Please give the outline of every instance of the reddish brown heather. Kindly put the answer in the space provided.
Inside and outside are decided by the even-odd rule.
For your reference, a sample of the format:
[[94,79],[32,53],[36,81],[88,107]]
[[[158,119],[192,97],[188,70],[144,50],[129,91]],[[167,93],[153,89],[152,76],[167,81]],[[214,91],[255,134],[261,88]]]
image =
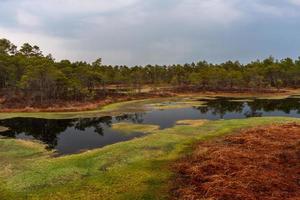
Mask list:
[[300,125],[294,124],[287,124],[262,127],[243,131],[239,134],[232,135],[216,141],[203,142],[197,145],[194,153],[190,156],[182,160],[174,166],[174,171],[178,174],[174,181],[174,186],[171,192],[172,196],[171,199],[194,200],[279,200],[300,200]]

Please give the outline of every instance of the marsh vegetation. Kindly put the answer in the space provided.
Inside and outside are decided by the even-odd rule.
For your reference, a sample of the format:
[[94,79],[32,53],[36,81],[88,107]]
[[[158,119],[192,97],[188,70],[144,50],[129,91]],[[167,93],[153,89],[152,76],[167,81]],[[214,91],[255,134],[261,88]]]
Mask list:
[[125,142],[118,143],[83,153],[59,157],[53,157],[53,153],[44,149],[44,145],[39,143],[28,141],[12,139],[0,139],[0,165],[2,169],[1,174],[0,195],[1,199],[97,199],[165,199],[169,197],[170,181],[173,175],[170,169],[170,165],[178,159],[190,151],[191,145],[195,142],[235,132],[241,129],[246,128],[276,123],[299,122],[299,120],[294,118],[279,117],[256,118],[225,120],[209,121],[203,124],[195,125],[180,125],[150,133],[143,137]]
[[173,194],[172,199],[257,199],[271,200],[296,199],[300,196],[300,187],[297,182],[300,177],[299,171],[300,129],[299,124],[292,123],[251,128],[240,132],[217,140],[200,142],[195,148],[194,152],[189,156],[174,165],[174,171],[176,171],[176,178],[174,182]]
[[266,92],[273,92],[285,88],[300,88],[300,61],[289,58],[278,60],[272,57],[244,64],[237,61],[229,61],[219,64],[213,64],[203,61],[186,64],[134,66],[119,65],[119,66],[104,65],[100,57],[90,64],[84,61],[72,62],[68,60],[55,61],[51,54],[45,56],[38,46],[27,43],[18,48],[7,39],[0,39],[0,109],[4,111],[12,109],[26,111],[34,110],[61,111],[76,111],[94,109],[98,106],[107,104],[116,101],[162,96],[169,96],[175,93],[198,92],[208,91],[251,92],[255,91]]
[[[179,98],[155,99],[114,104],[108,106],[100,110],[83,112],[79,115],[74,113],[65,114],[53,113],[51,119],[47,113],[23,113],[17,118],[18,113],[4,114],[0,114],[0,126],[6,127],[10,130],[3,130],[0,135],[11,138],[35,140],[39,141],[45,144],[47,149],[56,151],[58,155],[77,153],[84,151],[102,147],[120,142],[134,139],[139,137],[143,137],[150,132],[161,129],[171,128],[176,125],[184,125],[197,126],[207,120],[230,119],[236,119],[253,117],[274,116],[300,117],[300,99],[295,96],[279,99],[268,99],[256,98],[210,97],[201,96],[190,98],[185,97]],[[116,116],[109,116],[116,113]]]
[[[289,96],[291,92],[297,94],[300,84],[300,60],[287,59],[277,60],[271,57],[246,64],[230,61],[219,64],[211,64],[205,61],[181,65],[112,66],[103,64],[101,58],[91,63],[65,60],[57,61],[50,55],[44,56],[39,47],[26,43],[19,48],[6,39],[0,39],[0,46],[0,144],[0,199],[165,199],[170,198],[173,178],[176,172],[172,171],[169,167],[188,154],[192,154],[195,143],[238,132],[242,129],[266,125],[287,126],[282,124],[294,122],[299,124],[300,110],[300,95]],[[176,197],[186,196],[184,184],[181,190],[177,188]],[[231,92],[228,97],[224,92]]]

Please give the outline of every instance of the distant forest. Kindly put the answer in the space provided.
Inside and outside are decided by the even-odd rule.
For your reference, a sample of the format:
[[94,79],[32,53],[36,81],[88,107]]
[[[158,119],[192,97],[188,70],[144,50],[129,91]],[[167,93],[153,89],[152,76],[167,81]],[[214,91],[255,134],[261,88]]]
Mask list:
[[107,96],[113,94],[126,94],[127,95],[141,93],[144,87],[150,88],[152,92],[163,91],[163,87],[173,91],[187,90],[200,91],[243,91],[250,90],[257,91],[269,88],[278,89],[286,87],[291,87],[296,88],[300,86],[300,57],[297,61],[290,58],[277,60],[272,57],[267,58],[264,60],[257,60],[247,64],[242,64],[237,61],[229,61],[219,64],[213,64],[203,61],[188,64],[132,66],[119,66],[103,65],[101,59],[88,63],[83,61],[73,62],[66,60],[57,61],[50,55],[44,55],[38,46],[33,46],[27,43],[18,48],[7,39],[0,39],[0,87],[1,95],[8,101],[16,99],[33,102],[45,103],[66,100],[85,101]]

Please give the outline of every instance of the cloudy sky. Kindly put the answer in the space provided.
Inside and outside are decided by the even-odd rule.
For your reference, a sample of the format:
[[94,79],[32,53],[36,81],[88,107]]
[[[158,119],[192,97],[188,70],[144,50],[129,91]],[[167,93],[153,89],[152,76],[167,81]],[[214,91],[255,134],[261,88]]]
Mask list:
[[162,64],[183,63],[201,60],[205,60],[216,63],[231,59],[245,62],[259,58],[263,58],[272,55],[278,58],[289,57],[297,58],[300,54],[300,0],[83,0],[0,0],[0,38],[6,38],[18,45],[27,42],[40,46],[45,53],[52,53],[57,60],[63,59],[92,61],[101,56],[105,64],[125,64],[129,65],[142,64]]

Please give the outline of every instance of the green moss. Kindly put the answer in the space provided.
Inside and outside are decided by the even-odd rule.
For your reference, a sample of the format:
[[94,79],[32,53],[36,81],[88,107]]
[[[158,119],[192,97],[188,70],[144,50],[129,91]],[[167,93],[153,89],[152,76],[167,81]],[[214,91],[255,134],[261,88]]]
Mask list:
[[139,112],[143,111],[146,109],[144,105],[150,100],[141,100],[139,101],[131,101],[112,104],[103,107],[95,110],[84,111],[78,112],[32,112],[10,113],[0,113],[0,120],[3,119],[14,118],[18,117],[31,118],[55,119],[67,119],[82,118],[101,117],[106,116],[121,115],[126,113]]
[[8,140],[0,139],[0,166],[2,170],[6,168],[6,173],[0,173],[0,191],[4,191],[5,195],[15,195],[13,199],[131,199],[163,199],[167,198],[168,190],[168,181],[172,175],[170,171],[170,164],[188,152],[194,142],[226,134],[228,134],[243,128],[274,123],[282,123],[294,121],[300,122],[298,119],[280,117],[256,118],[233,120],[210,121],[199,126],[185,125],[179,125],[172,128],[161,130],[157,130],[141,138],[119,143],[83,153],[79,154],[55,158],[50,157],[41,144],[31,145],[20,144],[18,140]]
[[[198,99],[206,100],[215,99],[216,95],[201,95],[197,96],[183,96],[179,97],[159,98],[139,100],[130,101],[111,104],[95,110],[84,111],[78,112],[32,112],[10,113],[0,113],[0,119],[6,119],[19,117],[30,118],[56,119],[63,119],[86,118],[96,117],[111,116],[115,116],[130,113],[141,112],[153,109],[161,109],[159,110],[174,109],[204,106],[205,101],[198,101]],[[274,99],[280,99],[287,98],[288,95],[275,96],[269,95],[249,95],[246,94],[238,97],[249,98]],[[233,94],[226,95],[217,95],[219,97],[237,97],[237,95]]]
[[291,96],[289,95],[280,95],[276,96],[267,96],[257,97],[257,99],[261,99],[274,100],[286,99],[287,98]]
[[157,125],[140,124],[126,123],[117,123],[112,125],[112,129],[120,132],[128,134],[137,132],[144,133],[148,133],[153,132],[159,129],[160,127]]
[[[156,107],[152,105],[161,104],[172,104],[169,102],[174,102],[174,104],[179,104],[175,107],[179,108],[197,106],[203,105],[198,101],[192,101],[188,98],[176,97],[171,97],[169,98],[159,98],[139,100],[130,101],[111,104],[95,110],[84,111],[78,112],[32,112],[10,113],[0,113],[0,119],[6,119],[19,117],[28,118],[32,118],[55,119],[64,119],[85,118],[98,117],[111,116],[115,116],[124,114],[131,113],[141,112],[153,109],[161,109],[161,107]],[[171,105],[170,107],[166,107],[163,109],[172,109]],[[175,103],[179,101],[181,103]]]
[[232,99],[228,101],[232,102],[252,102],[255,100],[253,99]]
[[191,126],[201,126],[208,122],[209,121],[201,119],[199,120],[180,120],[176,122],[176,125],[180,125]]
[[193,107],[197,107],[204,106],[202,105],[206,102],[194,101],[190,99],[185,99],[187,98],[175,101],[167,101],[158,103],[150,104],[150,105],[153,109],[164,110],[177,109]]
[[51,154],[51,152],[45,151],[45,146],[42,144],[37,142],[15,139],[0,139],[0,166],[2,170],[0,172],[0,177],[4,177],[2,176],[8,177],[12,175],[18,171],[22,170],[32,162],[36,159],[48,158]]

